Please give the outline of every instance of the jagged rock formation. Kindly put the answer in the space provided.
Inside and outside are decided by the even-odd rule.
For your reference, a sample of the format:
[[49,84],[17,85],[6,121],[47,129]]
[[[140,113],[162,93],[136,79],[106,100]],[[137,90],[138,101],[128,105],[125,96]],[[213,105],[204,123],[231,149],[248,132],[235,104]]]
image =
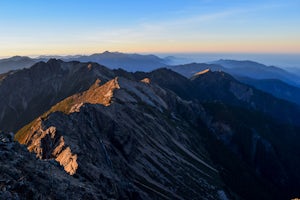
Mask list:
[[[78,170],[74,171],[65,170],[71,174],[89,177],[91,184],[96,184],[102,181],[100,176],[108,176],[112,179],[115,189],[114,198],[120,198],[118,191],[122,190],[123,184],[132,185],[137,196],[142,199],[163,198],[180,199],[184,198],[207,199],[218,199],[218,191],[223,191],[223,185],[217,170],[213,165],[206,151],[201,148],[193,150],[189,147],[191,130],[186,132],[190,117],[186,119],[182,118],[181,113],[187,110],[197,109],[199,113],[203,112],[200,107],[192,108],[190,104],[159,87],[141,82],[132,81],[122,78],[116,78],[100,86],[95,84],[87,91],[70,97],[59,103],[43,116],[18,132],[15,138],[20,142],[27,145],[29,150],[33,150],[42,160],[44,154],[54,156],[55,152],[62,145],[58,142],[58,137],[51,137],[51,134],[60,133],[73,153],[77,155]],[[41,140],[45,135],[49,135],[47,144],[54,144],[51,148],[43,146]],[[76,112],[70,112],[70,108],[79,103],[83,105]],[[168,110],[174,111],[167,115]],[[59,162],[60,153],[56,158]],[[61,104],[66,106],[61,110]],[[199,138],[198,144],[202,143]],[[71,105],[66,105],[69,101]]]
[[[28,152],[26,148],[17,143],[12,141],[12,137],[10,135],[0,132],[0,198],[1,199],[24,200],[31,199],[35,200],[36,199],[112,199],[116,188],[112,187],[114,183],[111,178],[105,175],[97,174],[93,170],[93,176],[89,177],[76,174],[72,176],[64,172],[63,168],[57,163],[51,160],[42,160],[36,159],[34,154]],[[136,199],[136,195],[134,189],[131,185],[123,185],[122,189],[119,193],[120,198],[126,194],[132,199]],[[91,184],[90,178],[95,178],[95,174],[97,179],[102,179],[96,184]]]
[[[203,121],[213,134],[224,144],[247,163],[255,168],[257,174],[267,178],[280,187],[280,192],[290,194],[294,193],[297,197],[297,187],[300,173],[295,167],[300,164],[297,158],[298,134],[300,131],[298,126],[299,112],[299,107],[288,102],[277,99],[269,95],[241,83],[237,81],[229,75],[223,72],[209,72],[200,75],[189,81],[169,70],[162,69],[151,72],[150,74],[140,73],[135,74],[139,79],[146,77],[150,77],[153,82],[171,90],[185,99],[190,99],[200,101],[209,115],[202,117]],[[221,166],[230,165],[224,161]],[[239,183],[235,183],[237,187],[242,187]],[[223,160],[219,156],[218,161]],[[268,157],[263,159],[262,155]],[[284,159],[288,155],[289,159]],[[248,193],[248,198],[252,195]],[[243,187],[252,187],[248,185]],[[125,76],[130,77],[130,75]]]
[[36,153],[38,158],[43,159],[49,159],[53,158],[61,164],[68,173],[72,175],[75,174],[78,166],[77,161],[77,155],[72,154],[70,147],[65,145],[64,137],[56,131],[56,127],[52,126],[43,131],[42,122],[42,118],[47,118],[50,113],[59,111],[68,114],[75,112],[79,112],[81,107],[82,106],[87,103],[92,104],[101,104],[106,106],[110,105],[111,100],[114,90],[119,88],[117,77],[104,85],[99,87],[100,80],[98,79],[90,88],[90,89],[80,94],[72,96],[52,107],[50,111],[46,113],[41,117],[35,120],[35,122],[31,124],[31,127],[26,127],[21,132],[29,131],[28,128],[30,128],[30,133],[20,135],[20,137],[16,136],[17,140],[22,144],[28,145],[28,150]]
[[41,159],[53,159],[53,158],[63,166],[66,172],[67,172],[71,175],[75,174],[78,167],[77,160],[77,155],[72,154],[70,147],[66,146],[65,142],[64,137],[57,132],[55,127],[50,127],[43,131],[41,119],[38,119],[34,125],[35,126],[30,129],[35,131],[31,133],[32,138],[27,137],[24,144],[28,144],[28,149],[30,152],[33,151],[35,152],[37,157]]

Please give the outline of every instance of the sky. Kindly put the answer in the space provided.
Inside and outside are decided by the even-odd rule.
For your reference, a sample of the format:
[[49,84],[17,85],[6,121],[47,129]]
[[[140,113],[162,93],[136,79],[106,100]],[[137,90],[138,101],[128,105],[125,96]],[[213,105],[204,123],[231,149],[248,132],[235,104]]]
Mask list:
[[232,53],[267,53],[300,54],[300,0],[273,1],[255,0],[250,1],[242,0],[174,0],[170,1],[162,0],[140,1],[67,0],[2,0],[0,4],[0,57],[19,55],[51,55],[88,54],[102,52],[106,50],[112,51],[146,53],[194,53],[198,52],[213,53],[219,52]]

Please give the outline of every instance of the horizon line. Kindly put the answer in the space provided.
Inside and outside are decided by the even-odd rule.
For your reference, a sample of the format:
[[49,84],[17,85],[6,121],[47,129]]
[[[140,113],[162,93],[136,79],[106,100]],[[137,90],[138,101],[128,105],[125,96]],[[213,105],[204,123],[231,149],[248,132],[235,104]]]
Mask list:
[[220,54],[229,55],[300,55],[300,52],[248,52],[242,52],[234,51],[230,52],[222,51],[216,52],[218,51],[191,51],[187,52],[183,51],[182,52],[178,51],[174,52],[162,52],[156,51],[158,52],[146,51],[137,51],[133,52],[129,51],[114,51],[106,50],[101,52],[85,53],[61,53],[54,54],[56,53],[42,54],[13,54],[4,56],[0,55],[0,59],[5,59],[15,57],[17,56],[24,57],[36,58],[46,56],[44,57],[59,56],[63,56],[61,57],[68,56],[89,56],[95,54],[102,54],[106,52],[113,53],[133,54],[150,55],[156,55],[163,54],[167,55],[168,54],[173,55],[171,54],[179,55],[177,54],[186,55],[207,54],[216,55]]

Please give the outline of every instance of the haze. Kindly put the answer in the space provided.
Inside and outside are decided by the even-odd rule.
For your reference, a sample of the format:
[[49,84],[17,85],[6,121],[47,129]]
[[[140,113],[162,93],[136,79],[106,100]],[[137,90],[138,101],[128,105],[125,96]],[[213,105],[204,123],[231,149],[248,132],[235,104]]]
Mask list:
[[227,53],[271,53],[296,54],[300,53],[300,22],[299,1],[228,1],[224,2],[211,0],[160,1],[156,0],[150,1],[98,1],[94,0],[60,1],[56,0],[48,1],[38,1],[32,0],[22,1],[12,0],[0,2],[0,24],[2,28],[0,34],[0,56],[4,57],[16,55],[67,54],[86,54],[100,52],[105,50],[127,52],[148,53],[186,53],[203,52],[214,53],[218,52]]

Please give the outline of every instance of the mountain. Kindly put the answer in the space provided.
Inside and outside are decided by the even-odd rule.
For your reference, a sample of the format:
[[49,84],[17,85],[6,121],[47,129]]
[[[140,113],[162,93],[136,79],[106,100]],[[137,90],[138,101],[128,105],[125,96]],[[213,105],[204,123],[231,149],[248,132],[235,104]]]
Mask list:
[[0,74],[5,73],[12,70],[16,70],[30,67],[36,63],[42,61],[47,62],[48,60],[53,58],[62,60],[68,62],[74,61],[85,62],[92,62],[107,66],[112,69],[122,68],[128,71],[151,71],[151,70],[166,66],[167,64],[175,62],[175,58],[173,57],[161,58],[154,55],[148,55],[132,54],[104,51],[106,52],[94,54],[86,56],[81,55],[67,56],[55,56],[57,55],[49,56],[40,56],[34,59],[33,58],[17,56],[6,59],[0,59]]
[[158,84],[164,88],[170,89],[182,98],[189,100],[196,99],[202,102],[221,102],[229,105],[243,107],[248,109],[259,110],[259,111],[267,114],[280,121],[285,121],[286,123],[299,124],[298,116],[300,116],[300,111],[299,106],[284,100],[275,98],[273,96],[237,81],[233,76],[221,71],[217,71],[205,70],[206,73],[195,74],[191,79],[188,79],[183,76],[176,73],[169,69],[158,69],[149,73],[134,73],[140,79],[147,77],[151,78],[152,82]]
[[13,57],[4,59],[0,59],[0,74],[8,72],[8,71],[20,69],[31,67],[34,64],[40,60],[33,59],[28,57],[16,56],[15,56]]
[[289,68],[284,68],[291,73],[298,74],[296,75],[300,76],[300,71],[299,67],[287,67]]
[[298,125],[300,121],[296,120],[297,116],[300,116],[300,107],[290,102],[274,98],[273,96],[239,82],[231,76],[223,72],[215,72],[209,71],[203,74],[197,75],[192,78],[192,82],[196,85],[196,91],[192,93],[196,98],[204,102],[218,101],[230,105],[243,107],[249,109],[258,110],[271,116],[280,121],[284,121],[287,123],[292,123]]
[[0,82],[0,93],[7,98],[0,98],[0,107],[2,108],[0,111],[0,130],[15,131],[17,130],[47,110],[51,108],[51,106],[72,94],[86,90],[97,78],[101,78],[101,80],[107,80],[114,75],[111,71],[101,65],[94,63],[86,63],[72,62],[66,63],[60,60],[51,59],[47,62],[41,62],[37,63],[30,68],[10,73]]
[[295,86],[299,86],[300,84],[300,77],[283,69],[273,66],[267,66],[256,62],[250,61],[246,61],[226,60],[220,60],[212,62],[214,64],[218,64],[228,69],[224,71],[226,72],[233,75],[234,76],[247,77],[257,79],[278,79]]
[[168,66],[168,68],[188,78],[192,77],[192,76],[198,72],[208,69],[209,69],[212,71],[226,71],[227,69],[220,65],[216,64],[197,63],[191,63],[189,64],[178,65],[172,66]]
[[95,62],[106,66],[112,69],[119,68],[126,69],[124,70],[131,71],[151,71],[151,70],[165,66],[171,60],[167,59],[163,59],[153,55],[128,54],[116,52],[112,52],[106,51],[105,52],[97,54],[93,54],[88,56],[82,56],[67,58],[61,58],[62,60],[69,61],[74,61],[72,60],[83,62]]
[[285,99],[285,100],[293,102],[299,105],[300,103],[300,88],[290,85],[280,80],[274,79],[260,79],[262,80],[248,78],[246,77],[236,77],[236,79],[244,83],[252,86],[258,89],[269,93],[273,95],[278,98]]
[[[273,97],[273,96],[255,89],[237,81],[231,76],[223,72],[213,72],[207,70],[196,75],[188,82],[180,82],[180,74],[176,79],[170,78],[166,78],[162,81],[163,77],[171,77],[172,72],[169,70],[164,70],[164,75],[161,70],[157,70],[150,73],[159,77],[155,83],[163,82],[163,86],[179,94],[183,94],[182,98],[189,99],[199,100],[208,115],[202,118],[203,122],[214,135],[226,146],[238,155],[250,166],[254,167],[255,171],[272,182],[276,182],[276,185],[281,185],[281,192],[294,193],[297,197],[297,189],[293,185],[299,185],[300,175],[296,167],[299,163],[297,157],[297,151],[299,132],[299,121],[293,121],[300,116],[299,106]],[[241,186],[241,181],[237,180],[232,180],[230,176],[230,184]],[[231,164],[226,158],[221,165],[229,167]],[[182,93],[175,91],[181,88],[185,91],[189,87],[188,92]],[[222,160],[223,154],[219,152],[217,163]],[[217,152],[214,145],[212,149],[213,155]],[[232,165],[228,170],[234,170]],[[285,185],[288,181],[293,184]],[[165,74],[170,71],[169,76]],[[291,167],[295,169],[290,171]],[[156,79],[153,76],[152,80]]]
[[[260,90],[268,93],[273,95],[278,98],[282,99],[299,104],[299,87],[293,85],[296,85],[294,81],[290,81],[293,79],[297,79],[296,75],[288,74],[289,72],[273,67],[268,68],[268,67],[258,63],[247,61],[233,61],[223,60],[218,64],[194,63],[182,65],[169,66],[170,69],[179,73],[188,78],[193,77],[197,72],[202,71],[208,69],[212,71],[223,71],[231,75],[238,80],[244,83],[252,86]],[[221,65],[223,61],[226,65],[222,66]],[[279,79],[269,78],[269,77],[276,77]],[[289,82],[293,82],[293,84],[288,84]],[[283,77],[291,77],[287,79]],[[231,66],[230,63],[235,63]]]
[[[0,182],[1,188],[0,195],[0,199],[54,199],[52,198],[61,199],[92,199],[94,198],[91,193],[99,193],[95,187],[91,187],[87,181],[85,182],[74,176],[71,176],[64,172],[58,164],[50,160],[47,161],[43,160],[37,160],[35,155],[29,152],[24,145],[19,145],[21,144],[12,141],[12,135],[0,131]],[[103,181],[102,185],[109,184],[108,182]],[[87,189],[89,190],[83,190],[83,188]]]
[[[104,179],[110,179],[112,185],[110,198],[130,198],[134,196],[139,199],[168,198],[174,199],[189,198],[201,199],[205,197],[212,199],[219,198],[218,194],[224,194],[222,182],[215,167],[204,149],[200,148],[194,151],[190,147],[189,143],[194,131],[190,130],[189,134],[185,131],[190,119],[183,119],[179,113],[193,109],[190,104],[161,88],[147,83],[132,81],[120,77],[116,77],[102,85],[97,81],[86,91],[72,96],[58,103],[47,112],[16,133],[15,139],[22,144],[26,144],[29,150],[35,152],[40,159],[55,159],[69,174],[78,176],[88,180],[93,187],[100,185],[99,191],[110,189],[100,186]],[[205,145],[199,139],[197,145]],[[182,120],[186,122],[174,125]],[[168,114],[168,109],[174,112]],[[201,113],[201,108],[197,108]]]
[[[148,72],[128,72],[121,69],[111,70],[96,63],[65,62],[53,59],[46,62],[40,62],[28,69],[15,71],[5,75],[0,83],[0,91],[6,98],[1,100],[1,112],[0,129],[6,132],[16,132],[14,139],[25,146],[33,154],[29,154],[17,144],[4,138],[0,143],[0,180],[1,186],[0,197],[6,198],[10,195],[17,195],[21,198],[39,199],[44,198],[61,199],[66,197],[80,199],[288,199],[299,196],[300,179],[298,142],[300,129],[298,126],[300,117],[299,106],[277,98],[240,82],[224,72],[201,71],[189,79],[169,69],[163,68]],[[26,161],[25,168],[21,167],[22,163]],[[38,159],[34,159],[34,153]]]
[[167,67],[189,78],[193,76],[197,72],[207,69],[214,71],[223,71],[230,74],[235,77],[246,77],[254,79],[277,79],[287,83],[294,86],[300,86],[300,76],[280,68],[272,66],[268,66],[255,62],[251,61],[247,61],[225,60],[223,59],[209,63],[194,63],[179,65],[169,66]]

